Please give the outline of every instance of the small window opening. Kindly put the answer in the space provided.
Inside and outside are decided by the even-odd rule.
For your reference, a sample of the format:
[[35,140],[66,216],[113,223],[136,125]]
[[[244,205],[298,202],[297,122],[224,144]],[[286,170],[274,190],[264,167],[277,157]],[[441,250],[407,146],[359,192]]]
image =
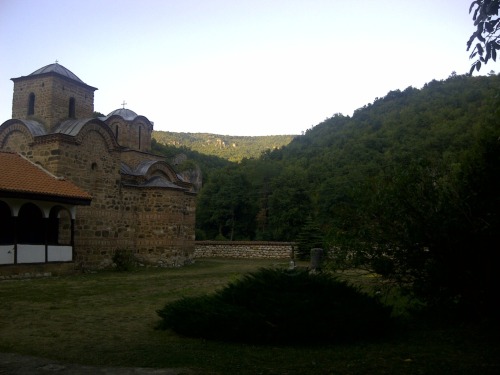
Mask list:
[[75,118],[75,98],[71,97],[69,101],[69,118]]
[[115,130],[115,137],[118,142],[119,131],[119,129],[118,125],[116,125]]
[[141,137],[142,129],[143,128],[139,127],[138,140],[139,141],[138,144],[138,148],[140,151],[141,147]]
[[35,95],[34,93],[30,93],[29,97],[28,110],[28,116],[30,115],[34,115],[35,109]]

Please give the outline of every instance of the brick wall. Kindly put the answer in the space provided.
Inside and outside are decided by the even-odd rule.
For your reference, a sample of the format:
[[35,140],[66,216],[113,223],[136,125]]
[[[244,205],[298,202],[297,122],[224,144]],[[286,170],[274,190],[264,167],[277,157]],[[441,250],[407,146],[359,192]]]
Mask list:
[[201,258],[211,257],[222,258],[237,258],[260,259],[291,259],[292,255],[292,248],[295,243],[287,242],[268,242],[246,241],[195,241],[195,247],[194,258]]

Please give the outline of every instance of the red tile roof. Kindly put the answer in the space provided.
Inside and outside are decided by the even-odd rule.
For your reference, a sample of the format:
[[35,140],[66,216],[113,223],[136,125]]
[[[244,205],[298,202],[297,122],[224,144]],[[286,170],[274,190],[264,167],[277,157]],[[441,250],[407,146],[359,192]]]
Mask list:
[[54,176],[40,166],[35,164],[17,153],[0,151],[0,196],[7,194],[12,197],[16,194],[40,196],[47,198],[53,197],[79,201],[84,204],[89,204],[92,198],[90,194],[80,188],[71,182]]

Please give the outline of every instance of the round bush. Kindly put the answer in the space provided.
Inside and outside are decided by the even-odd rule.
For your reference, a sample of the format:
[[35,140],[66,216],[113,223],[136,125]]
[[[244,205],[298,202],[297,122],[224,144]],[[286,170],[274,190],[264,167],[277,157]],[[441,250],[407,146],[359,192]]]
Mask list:
[[390,321],[391,309],[353,286],[326,274],[312,274],[307,271],[291,271],[276,269],[262,269],[257,272],[248,274],[241,279],[229,284],[222,290],[212,295],[193,298],[185,298],[168,304],[156,313],[162,318],[160,328],[172,330],[182,335],[211,339],[237,341],[256,343],[289,343],[350,341],[356,339],[377,336],[385,332]]

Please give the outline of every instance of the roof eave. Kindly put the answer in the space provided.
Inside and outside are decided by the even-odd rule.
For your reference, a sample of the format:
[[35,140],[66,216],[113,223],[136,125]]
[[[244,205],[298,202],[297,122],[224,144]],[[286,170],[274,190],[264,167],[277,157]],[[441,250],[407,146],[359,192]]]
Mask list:
[[11,80],[15,83],[26,80],[34,79],[42,77],[55,76],[57,77],[81,86],[94,91],[98,90],[98,88],[89,85],[83,82],[80,82],[73,79],[60,74],[56,72],[46,72],[48,73],[43,73],[32,76],[31,75],[18,77],[16,78],[11,78]]
[[67,204],[88,206],[91,204],[92,198],[79,197],[71,196],[58,196],[38,193],[22,192],[8,191],[4,190],[0,190],[0,198],[10,198],[27,199],[34,200],[55,202]]

